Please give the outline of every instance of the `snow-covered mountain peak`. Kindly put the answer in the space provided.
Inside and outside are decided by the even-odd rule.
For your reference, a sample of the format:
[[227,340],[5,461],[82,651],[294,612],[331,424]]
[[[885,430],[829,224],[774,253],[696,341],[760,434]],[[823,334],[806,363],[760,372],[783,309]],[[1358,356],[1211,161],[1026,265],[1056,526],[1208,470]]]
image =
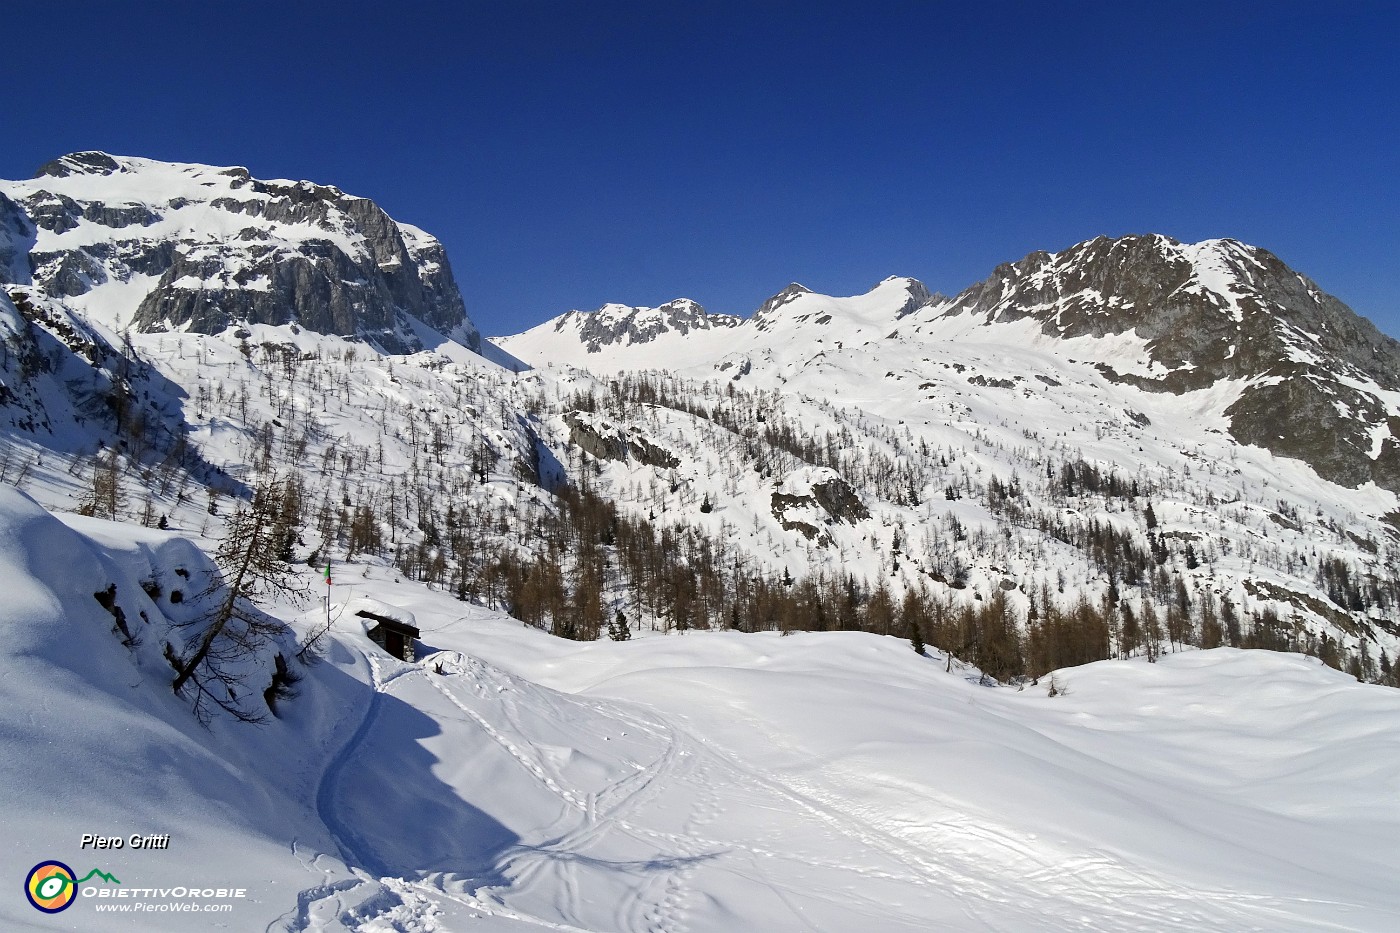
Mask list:
[[[1221,378],[1259,377],[1286,363],[1316,363],[1322,360],[1310,351],[1292,352],[1307,343],[1323,345],[1346,366],[1386,383],[1400,378],[1400,346],[1265,250],[1225,238],[1187,244],[1154,234],[1095,238],[1057,253],[1033,252],[1018,262],[999,265],[992,275],[926,315],[948,317],[969,313],[989,321],[1037,320],[1044,334],[1069,339],[1134,333],[1145,340],[1152,360],[1171,370],[1190,368],[1197,372],[1186,382],[1162,386],[1172,392],[1202,386]],[[1347,338],[1322,344],[1329,331],[1343,331]]]
[[890,276],[876,286],[876,290],[888,290],[904,299],[896,316],[902,318],[915,313],[924,308],[937,305],[948,300],[946,296],[938,293],[931,293],[924,283],[916,279],[908,277]]
[[36,172],[35,177],[49,176],[56,177],[65,177],[76,174],[99,174],[104,175],[127,170],[120,162],[105,152],[97,151],[82,151],[68,154],[45,164]]
[[998,266],[989,278],[965,290],[952,301],[915,316],[907,335],[916,339],[942,333],[964,313],[986,326],[1026,322],[1044,338],[1075,342],[1074,358],[1094,365],[1105,379],[1151,392],[1180,394],[1227,387],[1233,397],[1225,411],[1234,439],[1307,462],[1325,478],[1354,488],[1371,480],[1388,489],[1400,489],[1400,418],[1395,393],[1400,390],[1400,345],[1266,250],[1226,238],[1186,244],[1160,234],[1093,239],[1056,253],[1033,252],[1018,262]]
[[794,282],[764,301],[754,313],[753,318],[760,321],[776,312],[780,308],[803,295],[812,294],[812,290],[801,284]]
[[239,166],[214,166],[195,163],[181,163],[90,151],[68,154],[45,164],[29,179],[5,183],[15,197],[45,197],[52,201],[72,200],[82,205],[144,205],[151,208],[179,209],[189,203],[209,203],[221,198],[232,198],[239,201],[255,199],[259,195],[277,197],[277,190],[303,185],[340,195],[339,189],[307,182],[264,182],[253,179],[247,168]]
[[592,311],[569,311],[522,334],[495,340],[501,347],[518,356],[538,364],[553,361],[570,361],[581,352],[591,360],[632,349],[643,354],[663,353],[683,338],[697,339],[712,333],[730,331],[744,322],[736,316],[709,313],[697,302],[688,298],[678,298],[655,307],[609,303]]
[[[338,187],[306,181],[255,179],[246,168],[168,162],[82,151],[49,162],[30,180],[0,182],[0,275],[17,284],[32,284],[48,295],[68,299],[108,326],[215,333],[239,324],[297,324],[318,332],[362,338],[394,352],[421,347],[411,318],[478,350],[479,336],[467,316],[441,244],[422,230],[394,222],[369,199],[347,195]],[[27,253],[27,262],[15,262],[18,253]]]
[[804,359],[836,346],[882,340],[891,334],[900,320],[924,308],[948,302],[914,278],[890,276],[862,295],[839,297],[820,294],[794,282],[763,303],[750,319],[708,313],[690,299],[678,299],[654,309],[611,303],[591,312],[571,311],[520,334],[496,339],[496,343],[521,359],[537,365],[556,362],[587,366],[657,367],[684,368],[697,364],[707,366],[730,356],[781,350],[785,360]]
[[780,332],[817,328],[840,339],[849,340],[858,337],[867,340],[887,334],[896,321],[936,302],[942,296],[933,297],[923,283],[913,278],[890,276],[862,295],[843,297],[823,295],[794,283],[767,301],[752,317],[752,326],[759,332]]
[[911,277],[889,276],[876,286],[876,290],[890,290],[905,297],[904,302],[896,316],[901,318],[915,313],[923,308],[937,305],[948,300],[946,296],[939,293],[931,293],[924,283]]

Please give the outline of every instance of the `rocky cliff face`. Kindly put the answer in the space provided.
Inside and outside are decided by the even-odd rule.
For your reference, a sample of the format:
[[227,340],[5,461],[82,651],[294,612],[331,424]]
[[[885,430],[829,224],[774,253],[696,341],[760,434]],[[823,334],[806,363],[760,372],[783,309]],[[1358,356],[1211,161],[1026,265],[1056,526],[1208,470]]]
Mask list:
[[641,464],[669,469],[680,465],[680,461],[672,452],[650,440],[641,430],[635,427],[621,428],[607,420],[574,410],[563,417],[570,430],[570,443],[597,459],[624,461],[631,459]]
[[836,523],[856,524],[870,518],[870,512],[850,485],[833,471],[804,469],[775,483],[771,497],[771,512],[785,530],[796,531],[822,547],[832,543],[831,534],[823,527]]
[[69,155],[43,166],[32,181],[0,183],[0,274],[13,282],[31,281],[52,297],[72,299],[103,291],[88,307],[103,308],[142,332],[178,329],[214,334],[238,323],[297,324],[317,332],[361,338],[393,353],[418,349],[418,341],[400,315],[410,315],[479,351],[479,334],[469,320],[441,244],[420,230],[394,221],[370,200],[309,182],[255,180],[246,169],[167,163],[90,152]]
[[1045,334],[1069,338],[1135,332],[1146,340],[1151,359],[1170,371],[1154,388],[1181,393],[1219,380],[1295,371],[1304,363],[1339,364],[1351,375],[1362,375],[1384,385],[1400,384],[1400,345],[1267,251],[1227,239],[1185,245],[1161,234],[1089,240],[1057,254],[1036,252],[1015,263],[1002,264],[986,280],[965,290],[947,306],[945,314],[974,313],[994,320],[1037,319]]
[[1400,436],[1382,393],[1400,390],[1400,345],[1267,251],[1226,239],[1186,245],[1159,234],[1087,241],[1055,255],[1038,251],[1015,263],[1005,264],[938,310],[941,316],[978,315],[990,321],[1036,320],[1043,334],[1065,338],[1110,336],[1131,333],[1144,340],[1152,374],[1121,373],[1108,364],[1099,367],[1107,378],[1156,392],[1184,393],[1213,386],[1221,380],[1242,380],[1242,394],[1226,411],[1235,439],[1308,462],[1324,478],[1353,488],[1369,481],[1400,492],[1395,478],[1400,464]]
[[28,284],[30,273],[28,258],[35,241],[35,227],[22,209],[0,192],[0,281],[19,284]]

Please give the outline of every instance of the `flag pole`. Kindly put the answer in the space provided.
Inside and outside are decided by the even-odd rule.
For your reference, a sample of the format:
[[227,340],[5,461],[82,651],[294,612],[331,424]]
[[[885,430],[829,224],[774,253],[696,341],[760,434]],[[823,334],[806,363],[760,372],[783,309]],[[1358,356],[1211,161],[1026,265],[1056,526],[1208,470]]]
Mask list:
[[330,601],[332,580],[331,577],[331,564],[328,556],[324,577],[326,585],[325,597],[326,615],[326,630],[329,631],[331,623]]

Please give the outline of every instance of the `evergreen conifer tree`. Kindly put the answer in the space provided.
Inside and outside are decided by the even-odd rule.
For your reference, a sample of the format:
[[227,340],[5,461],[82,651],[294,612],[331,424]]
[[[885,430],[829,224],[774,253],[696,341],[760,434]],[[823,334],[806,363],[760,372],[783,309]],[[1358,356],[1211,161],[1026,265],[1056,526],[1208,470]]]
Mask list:
[[614,618],[609,625],[608,632],[610,638],[615,641],[624,641],[629,640],[631,636],[629,625],[623,610],[617,610]]
[[201,598],[218,600],[208,615],[191,625],[204,625],[191,651],[181,656],[167,643],[165,653],[176,673],[172,686],[173,691],[190,699],[196,716],[206,724],[219,708],[242,721],[256,722],[264,720],[264,712],[246,707],[239,697],[252,692],[244,682],[252,674],[259,651],[285,632],[285,624],[257,610],[251,600],[277,594],[297,600],[300,595],[292,585],[290,570],[278,546],[288,532],[285,488],[275,476],[255,490],[252,502],[230,516],[225,538],[214,555],[219,572]]

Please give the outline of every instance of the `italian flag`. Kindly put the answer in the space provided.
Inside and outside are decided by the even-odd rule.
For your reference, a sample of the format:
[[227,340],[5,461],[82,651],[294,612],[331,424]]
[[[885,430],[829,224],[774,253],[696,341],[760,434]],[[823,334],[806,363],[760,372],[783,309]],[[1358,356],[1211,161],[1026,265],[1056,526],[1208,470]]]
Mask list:
[[332,584],[330,563],[328,561],[324,573],[324,581],[327,586],[331,586]]

